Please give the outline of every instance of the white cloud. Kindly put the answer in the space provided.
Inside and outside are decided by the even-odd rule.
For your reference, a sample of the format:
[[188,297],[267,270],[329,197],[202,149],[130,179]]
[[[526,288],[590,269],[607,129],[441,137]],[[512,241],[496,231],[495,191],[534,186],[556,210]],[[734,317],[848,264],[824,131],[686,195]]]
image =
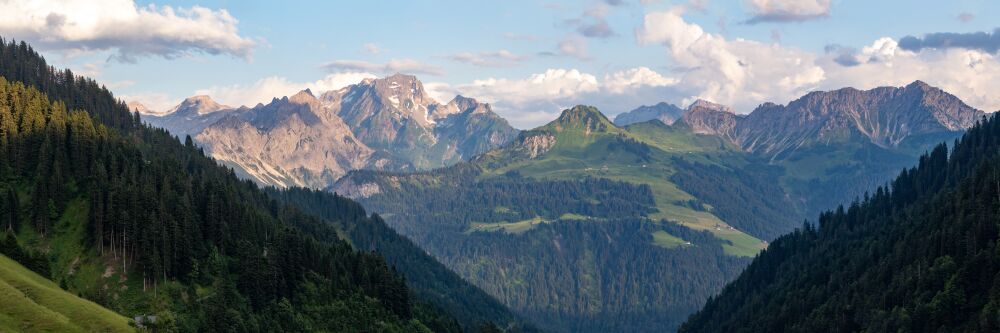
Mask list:
[[396,73],[413,74],[419,75],[422,74],[434,76],[441,76],[445,74],[444,70],[437,66],[411,59],[392,59],[383,64],[379,64],[360,60],[335,60],[320,66],[332,72],[340,71],[357,72],[372,72],[384,74],[392,74]]
[[366,54],[377,55],[381,52],[381,50],[377,44],[371,43],[367,43],[363,45],[363,48]]
[[917,80],[921,80],[955,95],[970,105],[988,111],[1000,111],[1000,96],[995,93],[1000,90],[1000,82],[994,78],[1000,77],[1000,61],[996,55],[977,50],[955,48],[949,49],[926,49],[916,52],[908,51],[898,47],[898,42],[890,38],[881,38],[864,47],[858,56],[859,64],[852,66],[841,66],[829,58],[820,59],[820,64],[828,70],[828,79],[823,82],[822,89],[834,89],[847,86],[863,89],[868,89],[880,86],[901,86]]
[[491,78],[476,80],[468,84],[461,84],[453,86],[441,83],[429,83],[424,86],[436,100],[446,101],[459,94],[493,104],[496,111],[510,121],[513,126],[520,128],[533,128],[555,118],[562,110],[578,104],[598,105],[606,113],[610,115],[628,110],[644,103],[649,104],[661,101],[670,96],[662,89],[670,89],[678,80],[666,77],[646,67],[637,67],[607,74],[601,79],[594,75],[574,69],[549,69],[544,72],[530,75],[522,79]]
[[605,90],[611,93],[620,94],[631,92],[639,88],[646,87],[664,87],[676,84],[679,80],[672,78],[668,78],[646,67],[638,67],[605,75],[603,85]]
[[798,22],[827,17],[830,12],[830,0],[748,0],[747,3],[751,10],[753,17],[746,22],[750,24],[766,22]]
[[528,57],[517,55],[507,50],[502,49],[497,51],[472,53],[470,52],[464,52],[452,55],[447,57],[455,61],[482,67],[508,67],[513,66],[527,59]]
[[187,8],[151,5],[139,7],[131,0],[78,0],[70,1],[48,0],[9,0],[4,2],[0,14],[0,30],[9,38],[28,40],[36,47],[43,49],[62,50],[68,55],[94,51],[114,51],[113,59],[125,62],[134,62],[137,58],[147,56],[159,56],[170,59],[196,53],[213,54],[227,54],[249,60],[256,43],[250,39],[239,35],[237,27],[238,21],[225,10],[214,10],[198,6]]
[[[375,78],[374,74],[359,72],[347,72],[330,74],[319,80],[311,82],[293,82],[283,77],[274,76],[261,79],[249,85],[240,84],[225,86],[215,86],[204,89],[197,90],[194,95],[208,95],[220,103],[234,106],[243,105],[252,106],[258,103],[266,103],[277,97],[289,96],[307,88],[317,95],[326,91],[339,89],[348,85],[358,83],[367,78]],[[152,105],[143,100],[139,100],[152,109]],[[173,104],[179,102],[174,100]]]
[[824,69],[815,64],[816,55],[793,48],[741,39],[728,40],[721,36],[705,32],[699,25],[685,22],[681,15],[682,11],[676,9],[646,14],[642,27],[636,30],[636,41],[642,45],[659,44],[667,47],[667,57],[670,64],[677,67],[676,71],[679,76],[677,84],[679,94],[685,97],[680,102],[685,105],[698,97],[733,106],[738,110],[748,109],[766,101],[782,101],[799,96],[812,89],[826,77]]
[[483,99],[489,101],[503,101],[517,104],[529,101],[562,99],[571,98],[583,93],[598,91],[599,85],[597,79],[594,75],[581,72],[575,69],[549,69],[543,73],[530,75],[527,79],[516,80],[491,78],[473,81],[471,84],[459,86],[458,90],[464,95]]
[[[826,54],[816,54],[780,45],[740,39],[728,40],[721,36],[705,32],[699,25],[685,22],[681,15],[683,11],[676,9],[646,14],[643,25],[636,31],[636,41],[642,45],[662,45],[666,47],[666,60],[673,68],[669,75],[678,77],[676,82],[660,92],[664,100],[683,105],[698,97],[733,106],[739,112],[747,113],[761,102],[786,103],[814,90],[831,90],[846,87],[868,89],[880,86],[902,86],[919,79],[956,95],[972,106],[989,111],[1000,109],[1000,82],[994,79],[1000,75],[1000,59],[987,48],[902,48],[898,40],[887,37],[880,38],[857,50],[849,47],[829,46]],[[606,76],[605,86],[612,87],[612,76]]]
[[154,92],[139,92],[141,93],[127,94],[119,96],[118,97],[127,102],[137,102],[148,108],[148,114],[161,114],[178,104],[179,100],[168,95],[169,94]]

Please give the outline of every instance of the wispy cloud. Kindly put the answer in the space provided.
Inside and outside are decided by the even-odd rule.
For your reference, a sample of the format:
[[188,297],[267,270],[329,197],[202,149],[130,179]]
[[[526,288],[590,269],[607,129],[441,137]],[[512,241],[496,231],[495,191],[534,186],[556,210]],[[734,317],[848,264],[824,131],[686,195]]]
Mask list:
[[899,47],[906,50],[914,51],[918,51],[925,48],[936,48],[940,49],[949,48],[957,48],[979,50],[989,53],[996,53],[1000,48],[1000,27],[991,32],[953,33],[944,32],[927,34],[920,37],[910,36],[906,36],[899,40]]
[[747,3],[751,10],[752,17],[745,22],[748,24],[753,24],[769,22],[800,22],[828,17],[830,13],[830,0],[748,0]]
[[359,60],[335,60],[322,65],[321,67],[331,72],[345,71],[362,72],[371,72],[383,74],[401,73],[422,75],[441,76],[445,75],[445,71],[440,67],[412,59],[392,59],[387,62],[382,64]]
[[972,21],[976,18],[975,14],[974,14],[967,12],[963,12],[956,16],[957,20],[963,23],[967,23]]
[[378,55],[382,51],[380,47],[377,44],[373,43],[367,43],[363,45],[363,51],[368,54],[373,55]]
[[508,67],[517,65],[528,59],[528,57],[515,54],[507,50],[499,50],[497,51],[471,53],[473,52],[464,52],[448,56],[448,58],[454,61],[460,62],[482,67]]

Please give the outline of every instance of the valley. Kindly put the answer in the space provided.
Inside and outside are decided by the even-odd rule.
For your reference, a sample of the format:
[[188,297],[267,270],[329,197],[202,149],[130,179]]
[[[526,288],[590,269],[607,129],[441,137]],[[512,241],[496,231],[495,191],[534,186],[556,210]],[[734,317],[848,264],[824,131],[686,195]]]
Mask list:
[[1000,29],[994,25],[1000,2],[878,3],[822,0],[671,1],[639,0],[269,2],[176,0],[0,0],[0,332],[229,332],[502,333],[1000,332],[1000,110]]

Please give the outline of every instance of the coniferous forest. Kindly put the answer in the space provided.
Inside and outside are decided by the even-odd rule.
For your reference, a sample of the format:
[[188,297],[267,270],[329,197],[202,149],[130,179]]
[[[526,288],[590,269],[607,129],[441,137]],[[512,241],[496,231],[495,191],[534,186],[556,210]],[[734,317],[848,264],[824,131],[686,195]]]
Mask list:
[[[458,321],[439,307],[422,300],[469,302],[462,319],[466,328],[491,327],[493,320],[504,326],[514,318],[493,300],[460,280],[420,292],[454,293],[433,297],[416,297],[403,276],[378,253],[369,248],[354,248],[337,227],[381,224],[377,217],[367,217],[364,209],[344,198],[329,198],[326,216],[309,215],[297,207],[272,199],[251,182],[238,180],[231,170],[219,166],[186,138],[183,143],[163,130],[148,127],[122,103],[94,81],[47,66],[44,60],[24,42],[2,41],[0,47],[0,187],[2,191],[3,252],[70,291],[127,316],[156,315],[156,328],[167,331],[343,331],[456,332],[462,329]],[[394,241],[400,237],[386,228],[366,230],[385,234],[368,236]]]
[[1000,330],[1000,225],[1000,168],[1000,118],[993,116],[972,128],[949,148],[943,143],[921,158],[918,166],[902,171],[896,179],[851,204],[821,214],[816,223],[806,223],[793,233],[780,237],[756,258],[744,273],[682,326],[680,332],[857,332],[994,332]]
[[[694,0],[396,1],[290,2],[146,0],[0,0],[0,332],[193,332],[509,333],[1000,332],[1000,109],[1000,48],[999,1],[943,2],[913,6],[905,1],[780,0],[714,1]],[[908,8],[888,23],[878,13]]]

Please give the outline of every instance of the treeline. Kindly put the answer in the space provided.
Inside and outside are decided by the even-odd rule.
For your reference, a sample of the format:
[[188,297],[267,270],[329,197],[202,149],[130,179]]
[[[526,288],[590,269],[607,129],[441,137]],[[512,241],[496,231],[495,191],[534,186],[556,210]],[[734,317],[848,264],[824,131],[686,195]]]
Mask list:
[[[725,255],[722,248],[723,242],[707,232],[699,232],[664,221],[653,222],[644,217],[655,210],[650,187],[596,178],[584,178],[577,181],[546,181],[524,178],[514,173],[484,178],[474,166],[460,164],[443,170],[405,175],[367,171],[354,173],[351,178],[357,184],[379,183],[381,192],[359,200],[367,207],[385,213],[390,224],[455,271],[545,329],[557,332],[657,332],[677,327],[686,316],[700,307],[703,300],[718,290],[748,263],[749,259]],[[473,223],[502,223],[532,219],[536,217],[558,222],[540,222],[519,233],[473,231]],[[668,248],[656,245],[652,233],[666,232],[692,244]]]
[[[511,222],[539,217],[550,219],[555,219],[566,213],[605,218],[641,217],[655,211],[655,203],[649,185],[637,185],[600,178],[587,177],[576,181],[537,181],[523,177],[515,172],[478,181],[479,171],[473,166],[460,164],[455,166],[430,173],[400,175],[405,181],[385,181],[393,178],[395,174],[376,172],[353,173],[356,182],[375,182],[384,190],[372,197],[360,199],[366,206],[377,207],[378,211],[417,217],[431,217],[424,222],[444,228],[461,231],[474,222]],[[427,228],[427,225],[410,226],[398,225],[402,228]],[[404,234],[410,234],[405,230],[400,230]]]
[[19,82],[36,89],[50,98],[64,104],[68,110],[84,110],[101,123],[125,133],[129,133],[140,126],[139,115],[130,111],[123,101],[118,100],[105,88],[92,79],[77,75],[67,68],[61,70],[49,65],[30,45],[23,41],[18,42],[0,37],[0,75],[11,82]]
[[291,204],[314,216],[320,217],[336,226],[352,243],[356,248],[368,251],[376,251],[385,256],[387,261],[405,277],[417,299],[423,300],[441,307],[466,327],[472,328],[499,322],[507,332],[535,331],[532,327],[526,324],[497,300],[480,289],[467,282],[436,260],[407,238],[400,235],[386,224],[379,215],[374,215],[365,223],[347,223],[354,219],[365,216],[365,210],[361,205],[330,192],[298,188],[280,190],[269,187],[268,194],[282,202]]
[[[533,229],[517,234],[501,232],[475,232],[463,237],[437,232],[424,234],[428,249],[448,265],[545,328],[559,332],[660,332],[677,327],[685,316],[701,306],[703,301],[736,275],[750,260],[726,255],[722,250],[722,242],[707,232],[696,232],[669,223],[665,226],[637,218],[600,221],[562,221],[537,225]],[[652,233],[663,231],[682,237],[693,244],[670,249],[655,245]]]
[[[409,332],[427,330],[429,323],[437,331],[459,331],[453,319],[413,303],[406,281],[376,253],[355,251],[348,243],[336,238],[336,228],[296,208],[271,199],[250,182],[238,180],[231,170],[219,167],[188,140],[184,145],[164,131],[146,127],[105,89],[65,71],[55,71],[23,43],[0,43],[0,126],[0,188],[8,189],[1,218],[8,233],[5,243],[17,236],[17,248],[47,253],[52,277],[73,291],[128,316],[153,313],[162,318],[160,330],[173,331],[365,331],[369,330]],[[371,223],[363,215],[346,213],[345,224]],[[26,83],[7,81],[7,74]],[[5,254],[12,247],[4,243]]]
[[753,236],[767,240],[773,239],[794,229],[803,218],[801,204],[792,200],[781,186],[779,179],[781,175],[780,168],[763,164],[750,163],[740,168],[724,168],[720,166],[691,162],[678,157],[672,157],[671,162],[676,168],[676,172],[669,179],[680,187],[680,188],[712,206],[712,213],[736,228]]
[[754,260],[744,273],[683,326],[681,332],[743,332],[766,331],[803,332],[821,331],[920,332],[1000,332],[1000,224],[1000,118],[994,116],[969,130],[950,151],[943,143],[919,159],[918,166],[904,171],[893,181],[852,204],[820,215],[817,228],[808,223],[795,232],[780,238]]

